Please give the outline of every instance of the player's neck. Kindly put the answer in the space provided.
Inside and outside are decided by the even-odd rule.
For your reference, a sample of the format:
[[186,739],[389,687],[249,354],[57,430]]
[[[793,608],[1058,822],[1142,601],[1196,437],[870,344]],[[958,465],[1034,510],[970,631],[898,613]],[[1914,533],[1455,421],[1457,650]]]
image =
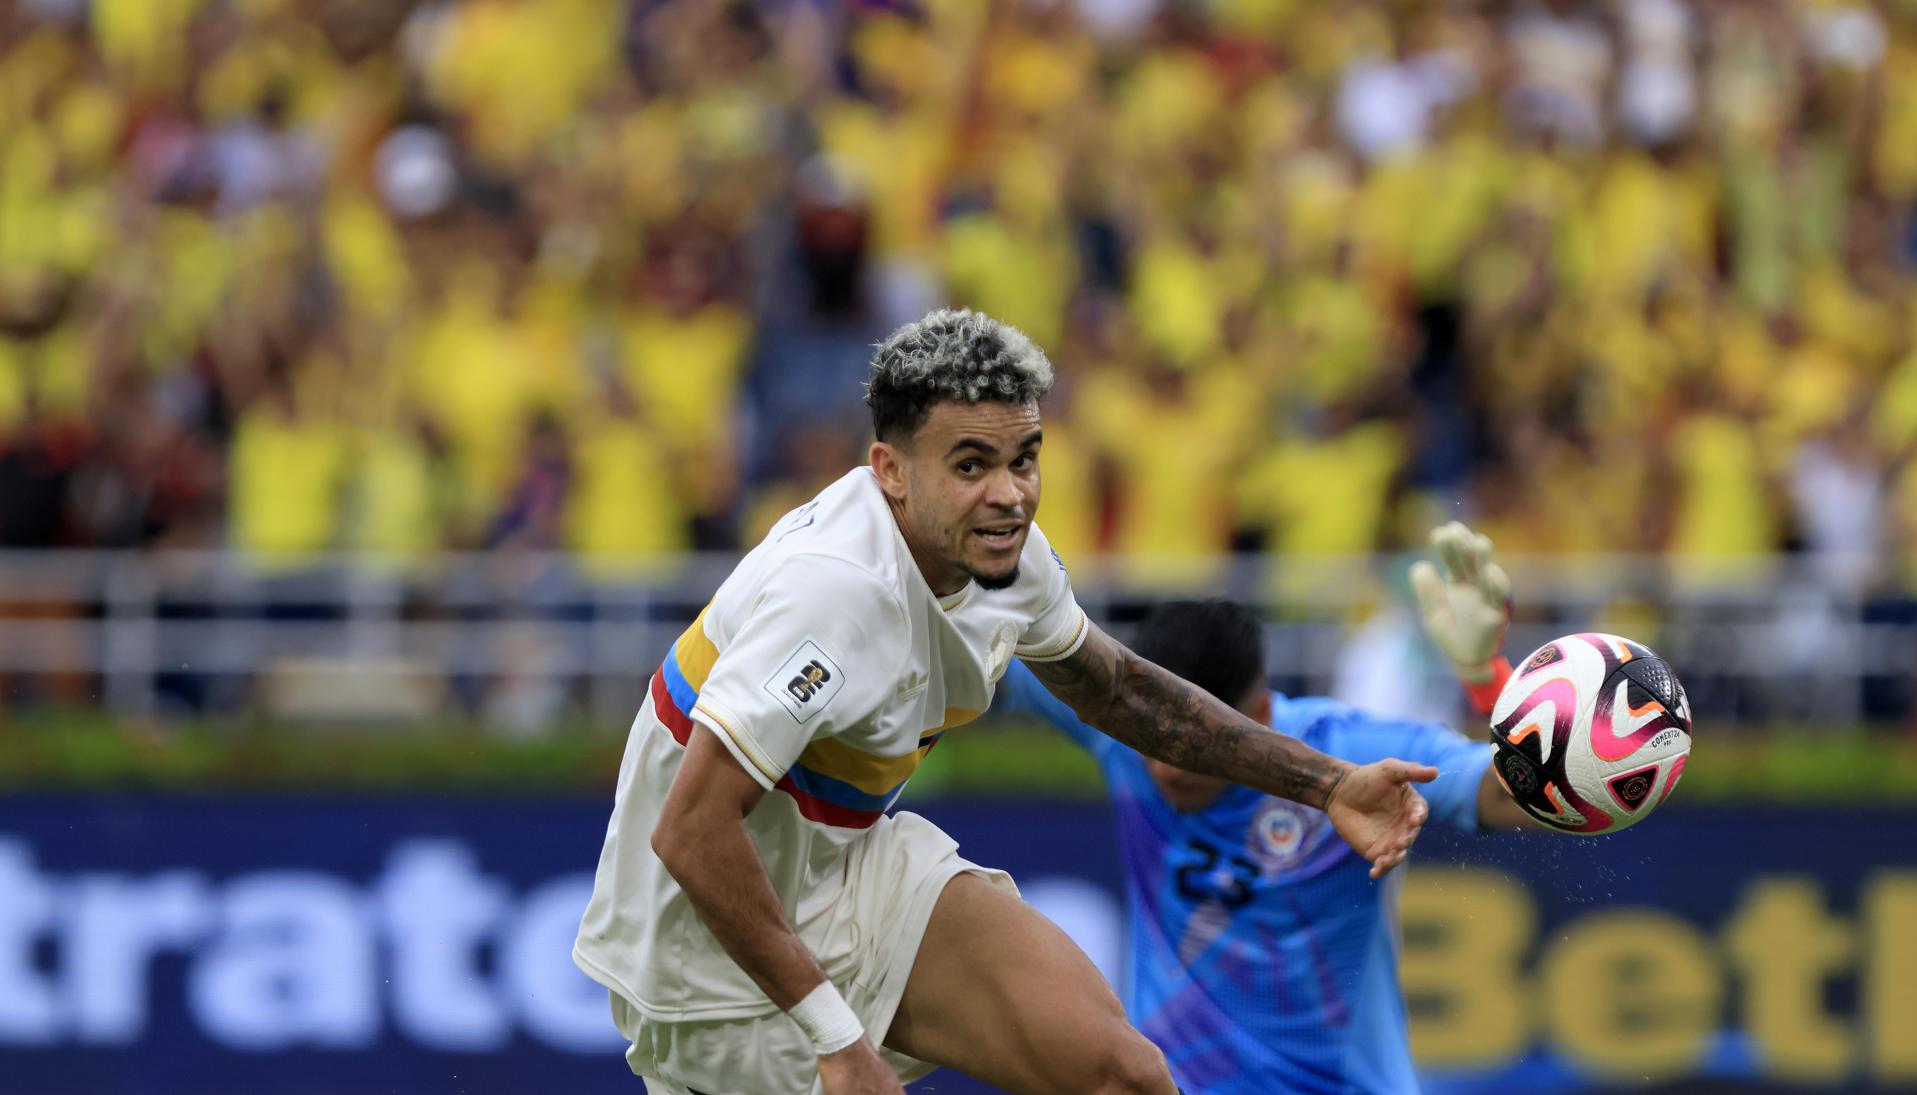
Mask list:
[[944,562],[937,554],[922,546],[900,502],[886,493],[885,500],[895,523],[919,572],[935,596],[941,598],[949,597],[965,588],[971,578],[962,569]]

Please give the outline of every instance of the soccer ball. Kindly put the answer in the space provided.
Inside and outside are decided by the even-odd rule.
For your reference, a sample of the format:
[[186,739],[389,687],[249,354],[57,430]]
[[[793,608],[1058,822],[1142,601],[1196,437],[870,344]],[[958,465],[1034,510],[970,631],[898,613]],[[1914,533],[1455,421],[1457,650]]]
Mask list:
[[1502,689],[1491,718],[1495,773],[1516,802],[1532,817],[1559,831],[1589,835],[1618,831],[1644,818],[1669,795],[1681,775],[1691,747],[1691,711],[1685,691],[1668,664],[1648,648],[1615,635],[1582,632],[1554,640],[1532,652]]

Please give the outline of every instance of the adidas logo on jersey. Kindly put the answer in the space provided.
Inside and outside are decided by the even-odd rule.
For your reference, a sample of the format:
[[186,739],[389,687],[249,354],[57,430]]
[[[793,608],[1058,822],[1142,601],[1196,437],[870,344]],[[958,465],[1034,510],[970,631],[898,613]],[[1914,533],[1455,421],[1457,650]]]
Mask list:
[[913,671],[908,673],[901,681],[897,690],[897,696],[901,699],[909,699],[925,691],[929,683],[929,677],[925,672]]

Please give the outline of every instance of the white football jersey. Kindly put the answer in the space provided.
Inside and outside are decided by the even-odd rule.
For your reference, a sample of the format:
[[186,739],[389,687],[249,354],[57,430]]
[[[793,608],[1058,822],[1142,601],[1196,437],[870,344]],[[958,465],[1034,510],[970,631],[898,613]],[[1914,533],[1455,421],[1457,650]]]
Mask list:
[[839,980],[853,952],[845,859],[884,813],[943,732],[982,714],[1013,655],[1043,662],[1076,652],[1089,628],[1062,564],[1035,525],[1027,537],[1016,582],[1001,591],[971,585],[944,599],[935,596],[918,570],[871,469],[861,466],[788,515],[742,561],[666,657],[632,726],[594,887],[573,952],[578,966],[654,1021],[741,1019],[777,1009],[723,950],[650,848],[650,838],[695,722],[713,732],[745,770],[770,790],[745,823],[788,918],[831,977]]

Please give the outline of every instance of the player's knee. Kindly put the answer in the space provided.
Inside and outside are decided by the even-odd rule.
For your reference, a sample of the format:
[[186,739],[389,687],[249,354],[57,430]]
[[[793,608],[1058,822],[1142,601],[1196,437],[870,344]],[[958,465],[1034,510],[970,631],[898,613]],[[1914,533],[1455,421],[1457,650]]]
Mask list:
[[1123,1025],[1108,1038],[1098,1054],[1098,1083],[1091,1089],[1101,1095],[1172,1095],[1176,1088],[1163,1055],[1156,1046],[1128,1025]]

